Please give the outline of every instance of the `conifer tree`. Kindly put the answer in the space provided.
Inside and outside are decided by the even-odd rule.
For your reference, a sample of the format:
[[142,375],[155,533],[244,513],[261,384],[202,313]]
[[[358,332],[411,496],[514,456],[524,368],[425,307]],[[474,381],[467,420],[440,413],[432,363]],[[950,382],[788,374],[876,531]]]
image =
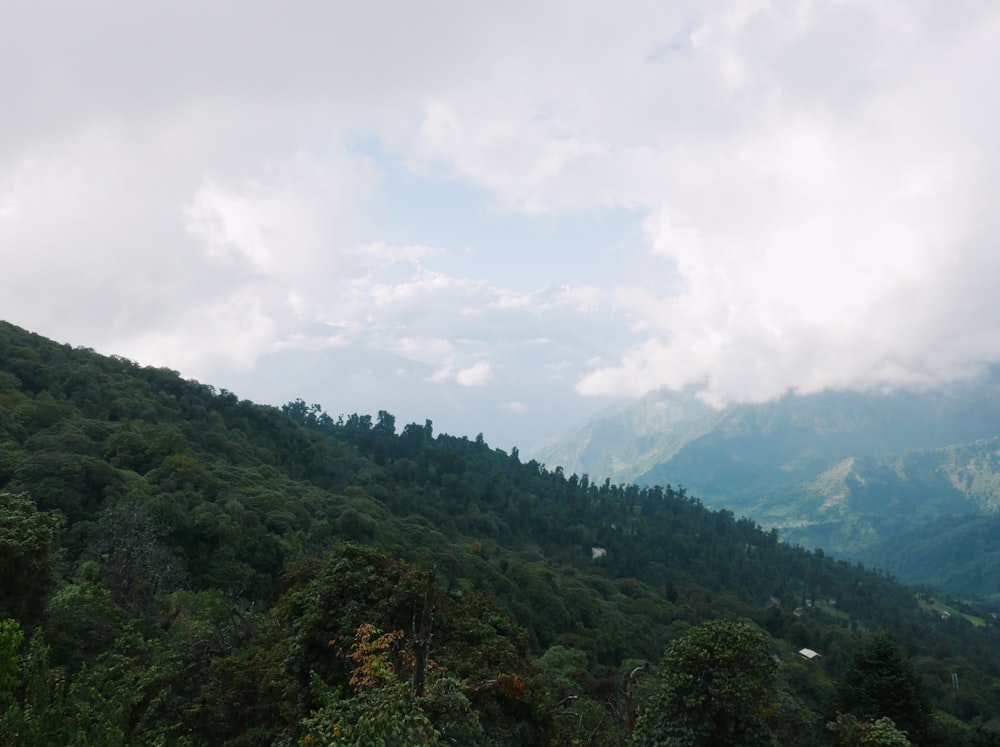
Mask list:
[[892,642],[884,631],[880,631],[864,646],[854,654],[839,683],[840,709],[871,723],[886,716],[915,743],[922,744],[930,728],[932,708],[924,685],[899,648]]

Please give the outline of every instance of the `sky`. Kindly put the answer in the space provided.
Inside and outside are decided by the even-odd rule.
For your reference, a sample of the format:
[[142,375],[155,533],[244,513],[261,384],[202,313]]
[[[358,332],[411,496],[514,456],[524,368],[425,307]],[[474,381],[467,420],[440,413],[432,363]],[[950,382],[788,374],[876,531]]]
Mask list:
[[614,404],[659,388],[685,389],[718,406],[832,389],[926,388],[977,375],[1000,358],[1000,167],[1000,6],[990,0],[701,0],[530,2],[236,1],[38,0],[6,3],[0,34],[0,318],[54,339],[170,369],[253,400],[277,405],[300,397],[332,414],[389,410],[400,423],[433,420],[437,430],[526,449]]

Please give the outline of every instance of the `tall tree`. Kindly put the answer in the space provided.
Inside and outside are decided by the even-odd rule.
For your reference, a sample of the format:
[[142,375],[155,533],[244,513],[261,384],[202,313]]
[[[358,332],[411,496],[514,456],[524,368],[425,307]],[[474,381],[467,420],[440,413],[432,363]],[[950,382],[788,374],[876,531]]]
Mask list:
[[931,725],[932,708],[924,684],[901,651],[889,638],[885,631],[880,631],[864,646],[854,654],[839,683],[840,707],[844,711],[871,723],[886,716],[915,743],[923,743]]
[[32,623],[41,612],[45,597],[54,579],[55,563],[60,554],[59,541],[64,519],[58,512],[38,512],[34,501],[29,496],[0,492],[0,618],[9,617]]
[[769,638],[750,622],[717,620],[693,627],[682,637],[667,644],[661,664],[658,687],[642,709],[631,743],[638,746],[716,747],[777,744],[768,720],[774,709],[771,703],[776,676],[776,665],[769,651]]
[[103,567],[111,595],[114,602],[137,613],[148,612],[157,594],[174,590],[181,575],[177,560],[163,540],[170,532],[169,528],[158,523],[148,508],[140,502],[134,501],[108,507],[101,513],[99,524],[100,537],[94,549]]

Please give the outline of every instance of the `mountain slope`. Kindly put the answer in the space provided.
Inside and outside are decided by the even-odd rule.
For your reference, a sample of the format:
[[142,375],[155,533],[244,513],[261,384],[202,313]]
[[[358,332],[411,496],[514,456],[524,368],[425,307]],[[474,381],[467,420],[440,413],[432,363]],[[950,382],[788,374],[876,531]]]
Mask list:
[[1000,384],[995,376],[979,382],[956,385],[945,391],[918,393],[872,393],[830,392],[803,397],[789,396],[767,404],[733,406],[716,412],[688,395],[656,391],[629,408],[589,424],[570,435],[539,450],[539,458],[571,471],[653,484],[683,484],[712,506],[729,509],[780,529],[786,539],[858,556],[873,542],[943,513],[994,510],[1000,503],[1000,465],[993,440],[1000,434]]
[[[333,728],[335,713],[382,715],[412,706],[452,743],[493,745],[622,744],[632,717],[624,687],[693,623],[716,618],[746,617],[766,632],[779,665],[774,726],[785,744],[825,744],[834,684],[869,629],[884,628],[906,644],[939,709],[969,723],[999,718],[1000,644],[994,630],[922,610],[914,591],[876,573],[777,541],[777,535],[728,512],[712,512],[682,489],[597,484],[489,447],[484,440],[436,434],[430,421],[400,429],[389,412],[334,419],[299,400],[276,410],[164,371],[63,346],[0,322],[0,635],[2,663],[25,687],[3,683],[0,734],[9,744],[299,744],[315,729]],[[428,605],[436,610],[426,696],[409,697],[411,655],[428,637],[416,627]],[[971,700],[954,701],[946,677],[961,668]],[[803,645],[822,650],[822,662],[806,662],[796,653]],[[952,719],[953,727],[968,736],[972,728]],[[639,679],[632,694],[641,699],[646,684]]]
[[926,522],[874,545],[868,552],[871,561],[884,568],[892,569],[893,574],[906,582],[927,584],[963,595],[975,594],[1000,599],[1000,515],[965,514],[944,516]]

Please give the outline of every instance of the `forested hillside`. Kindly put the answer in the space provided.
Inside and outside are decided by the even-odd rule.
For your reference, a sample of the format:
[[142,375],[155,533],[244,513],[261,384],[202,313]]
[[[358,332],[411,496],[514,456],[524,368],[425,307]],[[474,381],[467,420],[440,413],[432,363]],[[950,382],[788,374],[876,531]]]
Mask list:
[[[506,745],[741,744],[898,744],[900,728],[917,744],[1000,744],[1000,633],[989,610],[944,602],[872,571],[782,543],[748,519],[709,510],[679,486],[641,488],[554,470],[470,438],[436,434],[430,421],[398,427],[391,414],[333,416],[301,400],[275,410],[172,373],[64,346],[0,322],[0,741],[6,744],[128,745],[395,744]],[[888,704],[879,681],[901,694]],[[810,660],[797,653],[804,646],[822,655]]]
[[873,559],[884,567],[893,567],[904,580],[920,579],[939,588],[945,588],[962,595],[988,596],[991,600],[1000,600],[1000,515],[985,516],[964,514],[944,516],[875,545],[870,552]]

